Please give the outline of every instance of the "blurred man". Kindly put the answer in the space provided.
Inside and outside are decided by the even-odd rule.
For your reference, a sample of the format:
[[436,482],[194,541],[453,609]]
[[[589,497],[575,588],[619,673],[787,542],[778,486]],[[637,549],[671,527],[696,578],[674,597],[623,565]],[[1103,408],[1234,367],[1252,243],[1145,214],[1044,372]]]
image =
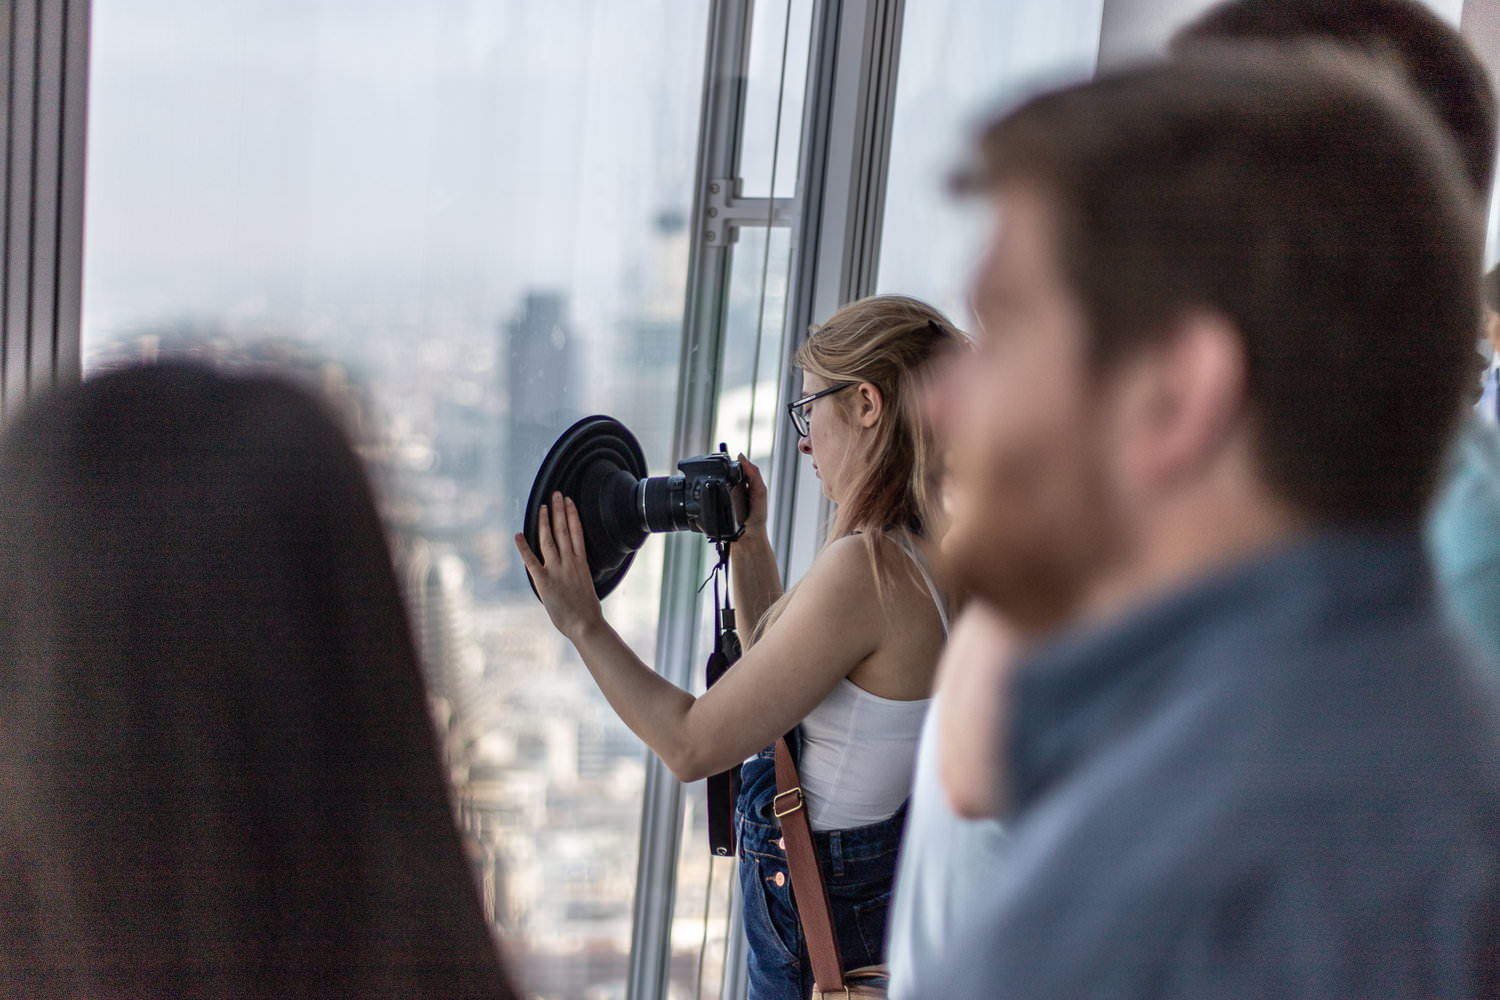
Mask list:
[[[939,677],[939,687],[921,748],[907,836],[892,912],[891,995],[904,1000],[946,960],[946,944],[988,890],[972,873],[1003,865],[1005,844],[993,812],[998,808],[998,771],[1008,727],[1001,695],[1013,681],[1019,634],[989,608],[974,605],[959,619]],[[1287,44],[1290,48],[1328,41],[1389,61],[1431,106],[1457,146],[1465,174],[1475,194],[1475,222],[1482,221],[1490,184],[1496,132],[1494,99],[1482,65],[1458,33],[1422,5],[1404,0],[1232,0],[1208,12],[1181,32],[1173,47],[1179,53],[1228,41]],[[1427,523],[1427,540],[1447,609],[1481,647],[1500,660],[1500,435],[1469,420],[1461,429],[1446,461],[1444,483]],[[1479,410],[1493,422],[1495,376],[1492,364]],[[1500,309],[1499,267],[1486,278],[1486,301]],[[932,395],[943,411],[951,410],[950,394],[940,389]],[[1500,337],[1500,315],[1489,311],[1491,340]],[[1369,432],[1379,433],[1385,422],[1372,419]],[[1378,360],[1358,356],[1350,364]]]
[[918,978],[917,996],[1477,996],[1493,992],[1500,940],[1500,731],[1467,653],[1439,621],[1419,529],[1470,371],[1479,272],[1472,187],[1444,131],[1396,80],[1325,54],[1293,58],[1243,49],[1130,72],[1034,100],[987,131],[975,180],[1000,212],[975,288],[980,352],[958,375],[951,550],[971,589],[1032,641],[1013,674],[1006,761],[994,797],[1012,829],[1004,865],[969,873],[990,889],[943,964]]

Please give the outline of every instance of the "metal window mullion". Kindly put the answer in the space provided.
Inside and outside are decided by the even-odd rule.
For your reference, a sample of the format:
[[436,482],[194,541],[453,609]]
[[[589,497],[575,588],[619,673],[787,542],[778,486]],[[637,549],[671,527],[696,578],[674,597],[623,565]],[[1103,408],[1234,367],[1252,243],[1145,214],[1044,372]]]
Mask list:
[[748,987],[748,971],[746,957],[746,942],[743,919],[743,899],[740,890],[738,877],[731,881],[726,942],[721,982],[720,1000],[745,1000]]
[[[789,362],[813,319],[874,288],[882,217],[896,66],[904,4],[901,0],[815,0],[793,230],[794,259],[781,367],[783,398],[791,398],[795,375]],[[711,11],[699,153],[675,441],[677,455],[709,450],[722,365],[724,308],[729,277],[728,225],[711,244],[705,231],[710,185],[735,176],[742,114],[752,0],[716,0]],[[682,788],[654,756],[649,758],[642,825],[628,997],[639,1000],[665,995],[670,957],[670,925],[681,824]],[[773,473],[776,490],[773,535],[784,580],[800,574],[816,549],[826,505],[809,469],[799,462],[792,432],[780,421]],[[703,567],[703,546],[697,537],[668,536],[656,659],[663,676],[688,687],[699,622],[696,590]],[[733,919],[725,980],[726,996],[743,995],[741,950]]]
[[856,179],[847,237],[845,263],[841,283],[848,301],[874,293],[876,288],[900,46],[904,0],[871,3],[864,25],[863,51],[866,55],[858,96],[859,108],[857,119],[864,127],[858,138],[852,173]]
[[694,237],[710,245],[723,245],[735,242],[739,231],[745,228],[767,228],[790,227],[795,223],[798,206],[795,197],[744,197],[740,194],[741,178],[726,177],[713,179],[708,183],[704,223],[702,230],[694,233]]
[[33,226],[34,220],[33,185],[35,178],[36,100],[39,0],[15,0],[10,8],[11,20],[9,59],[10,93],[4,181],[0,194],[7,201],[4,262],[5,276],[3,328],[4,345],[3,369],[0,373],[0,408],[7,416],[17,410],[24,401],[27,377]]
[[[782,367],[782,397],[795,396],[793,357],[814,320],[825,318],[839,306],[875,291],[904,0],[820,0],[815,7],[797,187],[801,214],[796,235]],[[785,424],[779,427],[772,474],[783,490],[771,530],[784,579],[798,579],[810,564],[821,542],[830,509],[811,470],[799,460],[794,432]]]
[[63,49],[60,134],[61,154],[57,178],[61,189],[57,209],[56,254],[57,259],[51,380],[59,384],[76,381],[81,377],[81,331],[83,284],[84,223],[91,0],[67,0],[61,43]]
[[79,373],[85,141],[90,3],[86,0],[13,0],[0,9],[0,50],[6,62],[0,73],[0,320],[0,420],[16,414],[31,394],[61,379],[75,379]]
[[62,96],[65,55],[63,46],[66,0],[45,0],[40,7],[38,20],[35,129],[34,133],[31,256],[28,320],[28,359],[25,373],[27,394],[52,383],[58,288],[58,224],[60,203],[63,105]]
[[[724,313],[730,264],[727,240],[710,245],[704,238],[709,184],[734,175],[742,122],[752,0],[714,0],[710,11],[692,222],[692,232],[674,437],[675,456],[709,451],[722,367]],[[640,833],[627,990],[628,1000],[655,1000],[666,995],[671,959],[670,927],[675,899],[676,864],[680,846],[684,788],[654,754],[648,754]],[[698,638],[698,591],[705,547],[698,536],[674,533],[667,535],[655,660],[659,673],[679,686],[690,687]]]
[[[797,389],[793,358],[805,335],[813,310],[807,300],[813,290],[812,279],[823,233],[820,224],[825,199],[828,132],[832,106],[832,80],[836,64],[839,21],[843,6],[840,0],[815,0],[808,60],[797,185],[801,214],[795,232],[781,364],[781,399],[795,399]],[[802,467],[797,438],[789,422],[777,420],[770,480],[777,486],[770,532],[783,580],[789,584],[811,560],[805,539],[816,533],[824,511],[820,490]]]
[[0,56],[4,61],[0,68],[0,250],[0,317],[0,423],[5,416],[4,385],[4,374],[9,346],[7,340],[5,318],[8,314],[9,270],[5,263],[9,253],[9,224],[10,132],[13,115],[11,109],[12,81],[15,65],[13,54],[15,10],[13,4],[0,9]]
[[[794,356],[811,322],[849,299],[871,293],[875,287],[901,24],[905,10],[901,0],[870,2],[814,0],[793,226],[791,282],[780,361],[781,399],[796,396]],[[772,540],[784,581],[800,577],[820,544],[829,509],[816,479],[800,456],[791,423],[778,420],[771,475]],[[737,886],[732,898],[721,1000],[743,1000],[747,990],[744,941]]]

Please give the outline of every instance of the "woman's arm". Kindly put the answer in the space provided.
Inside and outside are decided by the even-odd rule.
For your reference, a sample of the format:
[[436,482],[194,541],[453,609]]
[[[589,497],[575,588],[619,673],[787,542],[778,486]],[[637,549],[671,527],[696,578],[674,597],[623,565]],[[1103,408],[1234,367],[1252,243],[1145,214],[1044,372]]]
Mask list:
[[755,626],[783,592],[779,571],[767,533],[767,492],[760,470],[741,453],[739,460],[750,489],[750,513],[746,520],[744,535],[730,547],[732,589],[740,637],[747,648],[754,642]]
[[939,662],[933,711],[939,712],[938,771],[953,811],[959,816],[975,819],[997,816],[1004,808],[1006,798],[1004,756],[1009,729],[1009,690],[1019,644],[1014,633],[992,609],[978,601],[971,601],[957,620]]
[[797,598],[761,640],[704,695],[696,699],[647,667],[604,620],[587,565],[581,524],[574,503],[555,494],[550,510],[542,508],[540,527],[541,560],[517,534],[516,545],[554,624],[574,644],[601,690],[621,719],[660,757],[680,780],[689,781],[730,768],[800,722],[851,670],[878,647],[886,627],[879,610],[870,563],[858,538],[841,539],[824,550],[803,580]]

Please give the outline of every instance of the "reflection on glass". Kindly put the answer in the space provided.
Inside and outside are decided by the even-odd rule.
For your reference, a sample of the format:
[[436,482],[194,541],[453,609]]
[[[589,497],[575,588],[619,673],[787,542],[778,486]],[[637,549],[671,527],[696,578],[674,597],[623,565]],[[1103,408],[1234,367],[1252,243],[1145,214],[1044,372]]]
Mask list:
[[1489,218],[1486,261],[1486,271],[1500,261],[1500,184],[1493,190],[1489,212]]
[[1103,0],[1018,0],[1004,4],[983,0],[925,0],[919,10],[908,4],[903,24],[877,286],[878,293],[906,293],[930,302],[962,326],[968,322],[967,285],[983,227],[981,214],[951,200],[945,185],[987,112],[1012,104],[1040,88],[1091,75],[1097,57]]
[[[732,248],[724,333],[720,394],[713,441],[726,443],[732,455],[744,451],[765,473],[773,498],[776,490],[770,462],[776,420],[783,411],[778,407],[778,372],[783,341],[790,262],[790,230],[783,228],[769,230],[747,227]],[[688,785],[672,929],[672,977],[674,984],[701,969],[702,996],[717,996],[724,972],[724,954],[730,926],[729,908],[735,872],[733,859],[713,860],[708,846],[705,782]],[[712,602],[706,598],[700,602],[699,642],[694,664],[706,663],[714,633]],[[702,669],[694,669],[694,693],[704,690]]]
[[[770,459],[778,413],[778,373],[782,354],[791,259],[791,229],[746,226],[724,251],[730,254],[718,403],[712,441],[726,443],[731,454],[745,453],[771,478]],[[741,139],[740,169],[745,197],[771,195],[774,146],[776,198],[794,195],[811,16],[811,0],[760,0],[755,4],[748,85]],[[705,782],[695,782],[685,790],[684,820],[671,932],[671,979],[674,987],[685,980],[696,983],[693,997],[718,997],[724,978],[735,860],[712,858],[708,848]],[[702,692],[705,679],[697,665],[706,661],[714,636],[712,601],[701,600],[694,676],[694,692]],[[778,98],[781,102],[779,142],[776,123]],[[767,483],[774,498],[777,484]]]
[[739,163],[743,197],[766,197],[772,194],[779,198],[795,196],[808,57],[812,25],[812,0],[754,0]]
[[728,442],[734,451],[744,450],[758,466],[769,462],[777,415],[778,372],[782,353],[790,259],[790,229],[783,227],[769,230],[762,228],[742,230],[739,242],[733,247],[724,330],[723,371],[714,440]]
[[[677,379],[707,5],[670,2],[317,0],[291,4],[94,0],[83,340],[86,373],[171,352],[291,370],[329,395],[341,410],[378,484],[422,654],[460,817],[487,906],[528,991],[554,998],[624,996],[645,751],[606,705],[570,646],[550,627],[509,543],[543,452],[570,422],[595,411],[617,416],[641,438],[652,473],[667,472]],[[610,605],[610,617],[635,649],[654,647],[663,543],[653,536]],[[690,973],[672,987],[691,993]]]

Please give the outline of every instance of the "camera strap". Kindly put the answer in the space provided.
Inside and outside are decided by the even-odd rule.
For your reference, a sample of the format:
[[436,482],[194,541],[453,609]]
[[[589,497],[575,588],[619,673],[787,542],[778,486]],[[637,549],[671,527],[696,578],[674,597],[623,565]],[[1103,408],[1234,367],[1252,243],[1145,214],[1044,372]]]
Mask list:
[[[721,541],[717,543],[718,561],[712,572],[715,613],[715,644],[706,664],[706,684],[711,687],[741,655],[741,647],[735,626],[728,575],[730,542]],[[736,765],[728,770],[708,777],[706,781],[707,799],[707,821],[710,849],[714,856],[734,856],[735,844],[733,813],[739,787],[740,767]]]

